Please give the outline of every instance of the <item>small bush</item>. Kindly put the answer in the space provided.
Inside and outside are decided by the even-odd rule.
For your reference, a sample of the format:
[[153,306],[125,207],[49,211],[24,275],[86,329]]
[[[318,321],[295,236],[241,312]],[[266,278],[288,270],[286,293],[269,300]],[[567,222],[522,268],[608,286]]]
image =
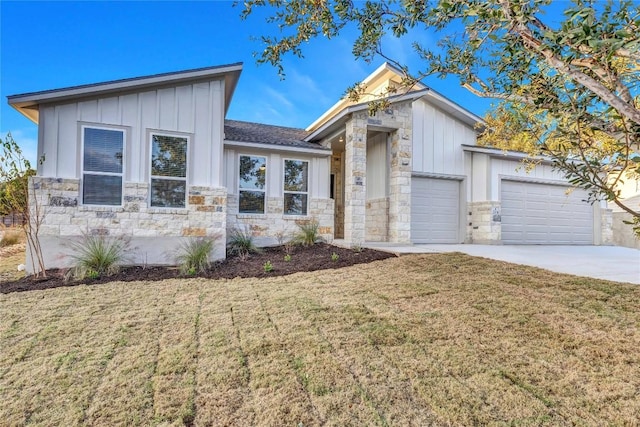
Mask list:
[[22,230],[14,229],[6,229],[3,236],[0,240],[0,247],[3,247],[15,245],[19,243],[23,240],[24,233]]
[[230,254],[237,255],[244,260],[252,253],[260,253],[259,249],[255,246],[251,232],[247,229],[235,228],[231,230],[229,238],[228,249]]
[[208,238],[199,238],[195,239],[191,239],[183,242],[180,247],[177,259],[179,265],[180,273],[184,275],[194,275],[197,273],[205,272],[211,265],[209,257],[214,247],[214,239]]
[[273,266],[271,262],[272,261],[266,261],[263,266],[264,271],[268,273],[273,271]]
[[71,248],[74,253],[70,256],[75,260],[75,265],[72,271],[74,277],[80,280],[88,277],[94,279],[98,278],[103,275],[107,276],[112,275],[118,272],[121,266],[125,261],[125,252],[128,246],[127,242],[121,239],[113,238],[108,238],[104,236],[84,235],[80,242],[74,242],[70,244]]
[[300,223],[298,225],[299,230],[294,236],[293,241],[296,243],[306,247],[314,245],[316,243],[323,241],[323,239],[319,233],[319,224],[317,220],[313,220],[308,222]]
[[290,262],[291,260],[291,255],[287,253],[284,257],[284,261],[286,262]]
[[331,256],[331,260],[335,262],[336,261],[338,261],[339,257],[339,255],[335,252],[333,252]]

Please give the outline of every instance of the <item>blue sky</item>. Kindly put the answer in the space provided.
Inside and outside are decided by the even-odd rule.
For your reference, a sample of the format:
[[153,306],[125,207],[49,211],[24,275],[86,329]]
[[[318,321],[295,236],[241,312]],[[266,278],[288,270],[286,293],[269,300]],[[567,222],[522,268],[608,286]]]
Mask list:
[[[23,93],[194,68],[241,62],[245,65],[226,118],[304,128],[335,103],[349,86],[364,78],[382,63],[382,59],[369,64],[354,59],[350,51],[356,34],[350,31],[337,39],[312,41],[304,47],[305,59],[290,57],[285,61],[286,80],[280,79],[275,68],[268,65],[257,65],[253,53],[262,50],[262,45],[255,38],[277,30],[264,22],[264,13],[251,16],[246,22],[240,19],[240,7],[232,7],[232,1],[186,2],[158,1],[125,2],[72,1],[54,2],[11,1],[1,0],[0,5],[0,90],[2,98],[0,113],[0,134],[4,137],[9,130],[31,160],[35,158],[37,127],[7,104],[5,96]],[[491,102],[477,98],[459,86],[455,79],[440,80],[434,77],[426,80],[426,84],[477,114],[483,116]],[[423,33],[414,33],[408,38],[386,40],[384,46],[391,56],[409,65],[417,63],[411,51],[410,41],[418,40],[429,46],[435,43],[433,37]]]

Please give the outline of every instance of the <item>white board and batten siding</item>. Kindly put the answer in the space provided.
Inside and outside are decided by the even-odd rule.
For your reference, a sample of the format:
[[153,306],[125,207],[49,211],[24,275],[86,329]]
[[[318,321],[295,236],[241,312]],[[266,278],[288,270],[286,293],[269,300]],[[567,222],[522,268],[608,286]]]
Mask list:
[[189,156],[189,185],[222,186],[222,169],[211,165],[218,165],[223,151],[222,143],[224,120],[224,80],[211,81],[133,93],[129,93],[56,105],[42,105],[40,112],[40,156],[45,155],[45,163],[39,167],[38,175],[78,179],[81,172],[81,126],[111,127],[125,130],[125,182],[148,182],[151,132],[166,132],[190,137]]
[[366,189],[366,199],[369,200],[384,198],[388,196],[388,174],[389,163],[387,145],[387,133],[379,133],[374,136],[367,139],[366,154],[366,168],[367,172]]
[[415,243],[462,243],[464,239],[462,231],[464,226],[463,219],[466,202],[465,174],[465,155],[462,146],[476,144],[476,134],[474,129],[447,113],[423,100],[419,100],[413,103],[412,181],[411,188],[411,241]]
[[594,243],[594,206],[584,202],[587,197],[586,191],[579,189],[572,189],[565,185],[559,185],[539,182],[516,181],[503,179],[501,183],[501,205],[502,241],[506,244],[541,244],[590,245]]
[[300,160],[309,162],[308,194],[310,198],[329,198],[330,193],[328,177],[330,173],[330,156],[312,156],[306,153],[291,151],[276,151],[265,149],[235,147],[231,148],[227,147],[224,151],[223,159],[225,172],[223,181],[223,185],[227,188],[228,194],[237,195],[238,191],[239,167],[239,156],[244,155],[266,157],[266,187],[267,197],[284,197],[283,185],[284,179],[284,160]]
[[413,172],[450,175],[465,175],[463,145],[476,145],[476,134],[474,129],[454,117],[422,100],[417,100],[413,105],[413,127],[412,168]]

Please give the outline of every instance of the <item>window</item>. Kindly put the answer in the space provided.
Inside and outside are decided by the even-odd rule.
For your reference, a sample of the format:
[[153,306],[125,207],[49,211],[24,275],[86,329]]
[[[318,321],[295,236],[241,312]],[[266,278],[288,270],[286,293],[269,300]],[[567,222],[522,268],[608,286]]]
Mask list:
[[307,215],[308,193],[308,162],[299,160],[285,160],[284,165],[284,215]]
[[152,134],[151,139],[151,196],[150,205],[153,207],[184,208],[186,204],[187,170],[187,159],[188,139],[183,137]]
[[86,205],[107,205],[118,206],[122,205],[123,183],[124,131],[120,130],[83,127],[82,203]]
[[248,156],[240,155],[239,182],[239,213],[255,213],[262,214],[265,212],[266,180],[266,158],[258,156]]

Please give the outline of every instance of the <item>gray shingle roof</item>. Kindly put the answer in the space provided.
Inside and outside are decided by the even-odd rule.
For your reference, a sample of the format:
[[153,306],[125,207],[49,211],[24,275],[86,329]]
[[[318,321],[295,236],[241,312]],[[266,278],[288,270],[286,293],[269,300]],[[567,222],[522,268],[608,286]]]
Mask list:
[[301,148],[326,149],[319,144],[303,141],[309,133],[303,129],[285,127],[233,120],[225,120],[224,133],[225,131],[225,140],[239,142],[245,142]]

